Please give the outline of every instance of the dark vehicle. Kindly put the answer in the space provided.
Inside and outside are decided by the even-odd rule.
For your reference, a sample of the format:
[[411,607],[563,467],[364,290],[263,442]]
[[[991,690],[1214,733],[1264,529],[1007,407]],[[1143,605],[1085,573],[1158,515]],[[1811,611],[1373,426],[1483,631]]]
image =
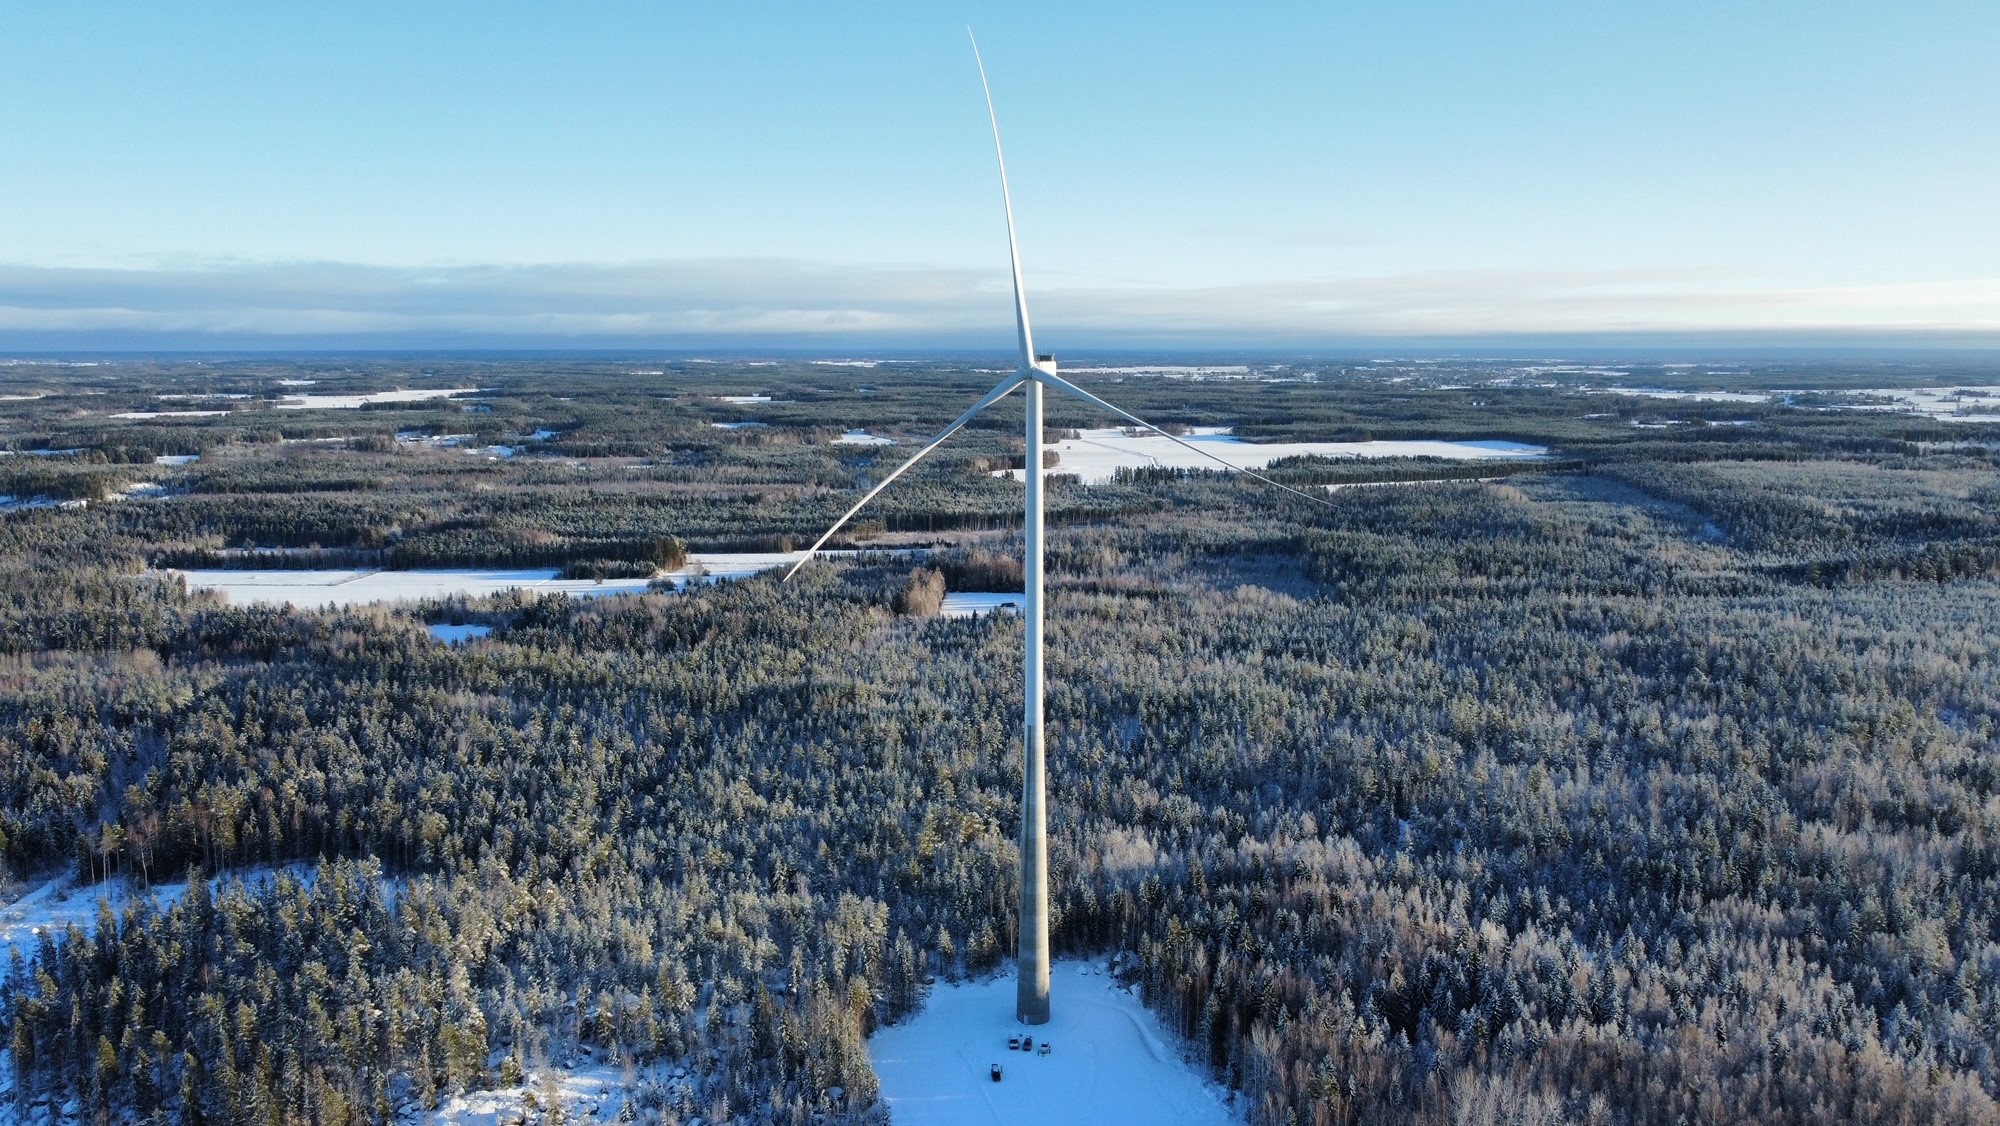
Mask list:
[[991,1067],[990,1075],[993,1082],[1000,1082],[1002,1079],[1002,1067],[995,1062]]
[[1032,1051],[1034,1047],[1034,1042],[1032,1036],[1024,1036],[1021,1042],[1021,1050],[1026,1051]]

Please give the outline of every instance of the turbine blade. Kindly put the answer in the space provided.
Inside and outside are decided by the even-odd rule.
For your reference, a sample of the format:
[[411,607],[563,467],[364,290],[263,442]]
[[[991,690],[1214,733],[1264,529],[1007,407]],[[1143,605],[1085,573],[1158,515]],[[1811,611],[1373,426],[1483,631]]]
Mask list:
[[1020,260],[999,128],[988,81],[976,40],[968,26],[985,97],[994,139],[1003,197],[1003,207],[1005,212],[1022,368],[1034,369],[1036,359]]
[[837,520],[784,575],[782,581],[787,581],[843,526],[874,497],[978,414],[1003,398],[1026,380],[1023,375],[1016,373],[1006,378],[928,443],[876,485]]
[[1226,460],[1086,391],[1070,382],[1046,371],[1037,371],[1033,377],[1044,384],[1062,390],[1167,438],[1185,448],[1235,471],[1282,490],[1329,507],[1337,507],[1331,500],[1278,482],[1252,470],[1232,464]]

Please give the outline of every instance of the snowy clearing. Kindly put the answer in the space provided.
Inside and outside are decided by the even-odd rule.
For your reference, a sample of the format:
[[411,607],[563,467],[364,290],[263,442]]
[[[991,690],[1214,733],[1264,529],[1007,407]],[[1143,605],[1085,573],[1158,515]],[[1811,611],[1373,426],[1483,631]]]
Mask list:
[[1854,398],[1889,399],[1891,403],[1856,403],[1855,409],[1905,411],[1926,416],[1941,421],[1970,422],[2000,422],[2000,385],[1861,390],[1844,393]]
[[[1183,438],[1239,469],[1261,469],[1280,458],[1300,456],[1359,458],[1399,458],[1430,457],[1460,460],[1508,459],[1519,460],[1539,458],[1547,454],[1546,447],[1508,441],[1389,440],[1358,442],[1248,443],[1234,437],[1226,427],[1201,427]],[[1215,469],[1217,463],[1150,431],[1134,433],[1122,428],[1082,430],[1079,437],[1053,445],[1060,458],[1052,473],[1075,475],[1086,484],[1109,483],[1118,468],[1162,467],[1192,469]],[[994,474],[1024,480],[1024,470],[1000,470]]]
[[[24,960],[31,960],[42,934],[58,937],[73,924],[88,932],[95,928],[100,904],[108,905],[114,915],[140,899],[150,899],[156,907],[164,908],[178,901],[188,889],[186,882],[156,883],[144,889],[128,878],[116,877],[94,885],[78,888],[73,877],[67,875],[45,882],[0,909],[0,966],[6,965],[10,952],[18,950]],[[252,886],[271,880],[282,870],[308,883],[315,875],[314,865],[297,864],[281,869],[265,868],[221,874],[208,881],[212,887],[236,878]]]
[[287,395],[274,406],[281,410],[334,409],[356,409],[370,403],[408,403],[475,393],[480,388],[455,388],[451,389],[432,389],[398,390],[360,394],[324,394],[302,393]]
[[[716,553],[691,557],[686,567],[648,578],[562,579],[556,569],[306,570],[250,570],[216,569],[178,570],[190,589],[216,591],[231,605],[286,605],[310,609],[455,597],[478,598],[513,590],[587,597],[646,593],[657,580],[682,588],[691,582],[736,579],[793,564],[805,553]],[[821,552],[820,557],[836,557],[854,552]]]
[[873,435],[864,429],[851,429],[832,440],[833,444],[871,446],[889,446],[899,444],[897,439]]
[[1604,393],[1672,400],[1716,402],[1760,403],[1769,402],[1772,397],[1770,393],[1751,393],[1715,391],[1699,392],[1633,388],[1609,388],[1597,393]]
[[957,592],[945,594],[938,616],[950,618],[963,618],[998,612],[1004,610],[1016,613],[1022,612],[1025,597],[1023,593]]
[[769,424],[753,421],[737,421],[735,422],[715,422],[710,425],[716,429],[733,430],[756,428],[766,428]]
[[1067,374],[1087,373],[1098,375],[1133,376],[1150,376],[1179,379],[1203,380],[1213,378],[1242,380],[1250,376],[1251,368],[1243,365],[1143,365],[1139,366],[1086,366],[1065,368]]
[[232,412],[226,410],[178,410],[174,411],[137,411],[116,413],[108,416],[113,419],[130,420],[144,420],[162,418],[184,418],[224,416]]
[[565,593],[580,597],[642,592],[649,586],[650,579],[562,580],[556,570],[505,570],[453,569],[397,571],[342,570],[215,570],[179,570],[190,590],[214,590],[232,605],[287,605],[306,608],[337,607],[461,596],[478,598],[520,588],[540,593]]
[[721,402],[737,405],[766,404],[773,401],[769,395],[737,395],[735,396],[722,396],[718,397]]
[[[1009,973],[982,982],[936,986],[923,1010],[902,1024],[880,1030],[867,1043],[894,1126],[985,1126],[1028,1122],[1101,1126],[1155,1126],[1239,1123],[1219,1088],[1200,1077],[1137,996],[1114,981],[1102,963],[1059,962],[1052,969],[1052,1020],[1039,1028],[1020,1025],[1013,1019],[1016,979]],[[1024,1032],[1053,1047],[1049,1056],[1008,1049],[1006,1039]],[[1001,1082],[990,1079],[991,1066],[1002,1067]]]
[[200,455],[159,455],[154,458],[155,465],[168,466],[183,466],[200,461]]

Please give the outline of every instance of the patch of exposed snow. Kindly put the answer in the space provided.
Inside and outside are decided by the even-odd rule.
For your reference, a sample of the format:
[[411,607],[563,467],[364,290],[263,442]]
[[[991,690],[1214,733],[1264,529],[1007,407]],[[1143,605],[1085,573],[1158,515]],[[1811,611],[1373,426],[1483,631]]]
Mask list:
[[833,444],[871,446],[886,446],[899,444],[897,439],[873,435],[864,429],[851,429],[833,440]]
[[1941,421],[1968,422],[2000,422],[2000,385],[1964,386],[1862,390],[1843,392],[1843,396],[1852,399],[1889,399],[1888,403],[1853,402],[1844,404],[1848,409],[1902,411],[1923,415]]
[[1157,375],[1173,377],[1234,376],[1239,377],[1248,373],[1251,369],[1244,365],[1164,365],[1101,366],[1083,366],[1066,368],[1064,373],[1079,373],[1121,375]]
[[288,395],[274,405],[281,410],[332,409],[357,409],[367,404],[380,403],[409,403],[476,393],[480,388],[454,388],[450,389],[406,389],[360,394],[323,394],[303,393]]
[[721,402],[739,405],[760,404],[770,403],[774,400],[769,395],[737,395],[733,396],[719,396]]
[[1658,389],[1628,388],[1610,388],[1595,392],[1621,395],[1673,400],[1717,402],[1760,403],[1769,402],[1772,397],[1769,393],[1706,391],[1695,392]]
[[945,594],[938,616],[952,618],[964,618],[1004,611],[1018,613],[1023,610],[1025,595],[1019,592],[1007,593],[983,592],[954,592]]
[[715,422],[710,425],[716,429],[737,430],[753,428],[766,428],[768,424],[755,421],[739,421],[735,422]]
[[64,456],[72,456],[83,452],[83,448],[65,448],[63,449],[0,450],[0,457],[25,456],[49,457]]
[[[140,899],[151,899],[156,907],[164,908],[179,900],[187,890],[186,882],[152,884],[150,888],[141,888],[136,881],[118,876],[98,884],[78,888],[70,875],[45,882],[0,909],[0,967],[6,964],[10,951],[19,950],[24,960],[31,960],[43,933],[57,938],[73,924],[88,932],[94,928],[100,904],[107,904],[114,914]],[[223,874],[209,879],[212,887],[226,880],[239,879],[251,884],[272,879],[281,870],[308,882],[316,875],[313,866],[300,864],[281,869],[261,869]]]
[[304,379],[289,378],[277,380],[279,386],[293,387],[310,386],[315,385],[320,381],[311,379]]
[[232,412],[226,410],[178,410],[174,411],[139,411],[115,413],[108,417],[115,419],[130,420],[144,420],[162,418],[182,418],[223,416]]
[[[1261,469],[1280,458],[1310,455],[1347,458],[1430,457],[1464,460],[1505,459],[1525,460],[1546,456],[1547,448],[1509,441],[1390,440],[1357,442],[1246,443],[1232,436],[1226,427],[1201,427],[1182,437],[1238,469]],[[1163,467],[1193,469],[1217,469],[1217,463],[1156,434],[1119,428],[1082,430],[1079,437],[1054,444],[1060,462],[1048,472],[1075,475],[1088,485],[1109,482],[1119,468]],[[994,474],[1024,480],[1024,470],[1000,470]]]
[[[689,583],[741,578],[796,563],[803,551],[782,553],[715,553],[696,556],[680,569],[651,577],[603,579],[562,579],[558,570],[435,569],[396,571],[348,569],[340,570],[257,570],[205,569],[177,570],[191,590],[214,590],[232,605],[286,605],[312,609],[463,596],[475,599],[512,590],[589,597],[645,593],[657,582],[684,589]],[[821,552],[820,557],[837,557],[855,552]]]
[[190,589],[215,591],[233,605],[288,605],[307,608],[336,607],[459,596],[481,597],[517,589],[543,593],[565,593],[580,597],[644,592],[649,579],[562,580],[556,570],[506,570],[450,569],[398,571],[354,570],[180,570]]
[[154,458],[155,465],[170,466],[183,466],[200,461],[200,455],[159,455]]
[[[1172,1046],[1173,1040],[1132,991],[1118,984],[1100,963],[1062,962],[1052,968],[1052,1020],[1043,1026],[1022,1026],[1014,1018],[1016,980],[1009,974],[977,983],[936,986],[922,1011],[902,1024],[879,1030],[869,1042],[870,1055],[895,1126],[997,1126],[1022,1122],[1100,1124],[1104,1126],[1229,1126],[1241,1122],[1218,1087],[1204,1079]],[[1025,1033],[1053,1048],[1049,1055],[1008,1049],[1008,1037]],[[1003,1070],[1000,1082],[992,1081],[989,1070],[996,1064]]]

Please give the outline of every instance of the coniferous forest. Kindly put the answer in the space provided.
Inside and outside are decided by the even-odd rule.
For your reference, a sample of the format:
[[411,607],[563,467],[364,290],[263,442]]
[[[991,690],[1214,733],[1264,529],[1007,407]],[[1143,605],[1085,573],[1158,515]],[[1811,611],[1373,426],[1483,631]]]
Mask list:
[[[323,610],[228,604],[176,568],[543,567],[581,578],[645,575],[703,552],[799,548],[993,380],[974,365],[415,360],[16,363],[0,371],[0,874],[8,903],[51,880],[161,890],[24,944],[0,973],[1,1117],[23,1122],[384,1123],[586,1059],[623,1067],[636,1121],[793,1124],[885,1121],[866,1037],[920,1007],[933,982],[1010,969],[1017,882],[1020,621],[937,616],[944,594],[1018,585],[1020,413],[997,408],[888,491],[839,544],[862,549],[800,572],[600,599],[526,593]],[[2000,1122],[2000,424],[1925,416],[1853,390],[2000,382],[2000,369],[1935,362],[1572,367],[1470,362],[1251,365],[1227,378],[1076,377],[1162,425],[1231,426],[1245,440],[1504,439],[1549,447],[1535,462],[1288,458],[1270,471],[1288,485],[1338,485],[1319,506],[1229,474],[1140,468],[1092,486],[1058,473],[1051,493],[1049,771],[1056,947],[1118,963],[1257,1126],[1383,1123]],[[472,389],[436,399],[283,410],[284,379],[327,396],[402,388]],[[1051,398],[1054,435],[1111,422]],[[465,645],[436,641],[432,623],[490,626]],[[861,427],[902,447],[833,444]]]

